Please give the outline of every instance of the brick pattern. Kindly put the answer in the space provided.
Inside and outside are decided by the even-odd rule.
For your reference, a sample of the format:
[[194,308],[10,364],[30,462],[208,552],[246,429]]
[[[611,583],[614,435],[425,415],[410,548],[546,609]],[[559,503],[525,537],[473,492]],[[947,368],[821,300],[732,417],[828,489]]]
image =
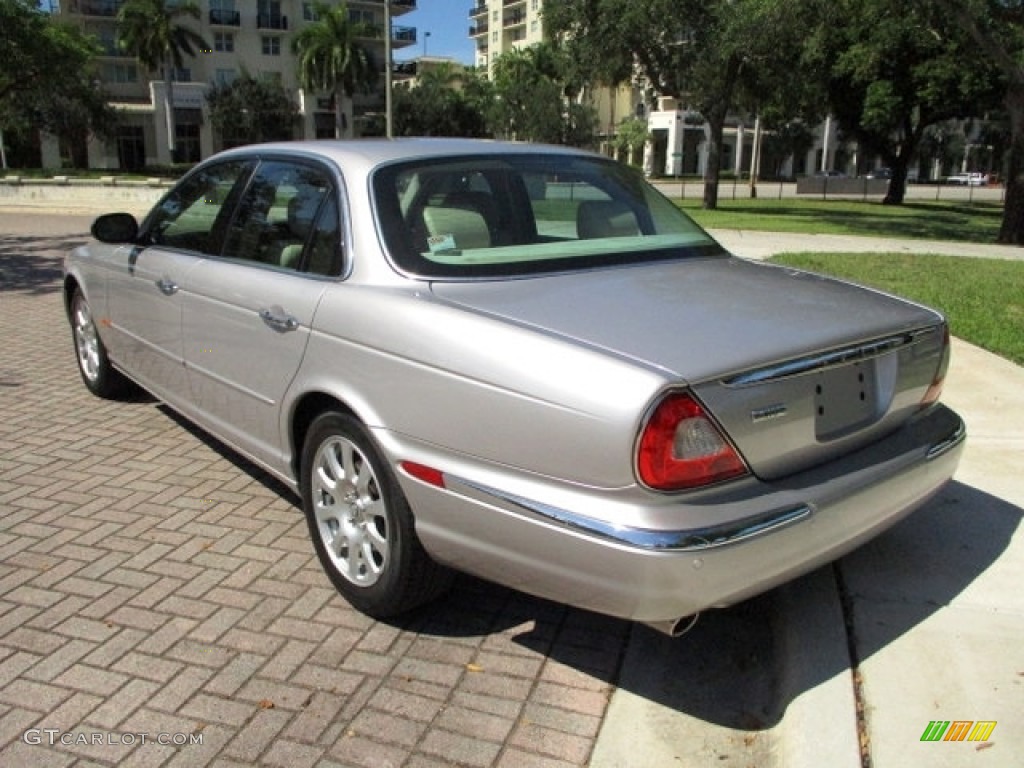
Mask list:
[[[334,593],[315,560],[299,506],[279,484],[147,398],[112,404],[90,396],[78,379],[59,289],[62,250],[84,239],[83,235],[0,236],[0,326],[6,333],[0,364],[0,765],[241,766],[533,766],[555,768],[587,764],[613,685],[630,625],[559,606],[468,578],[460,578],[449,597],[394,626],[368,620]],[[157,744],[159,733],[202,735],[202,744]],[[87,220],[68,218],[68,232],[84,232]],[[94,733],[104,733],[105,743],[89,743]]]

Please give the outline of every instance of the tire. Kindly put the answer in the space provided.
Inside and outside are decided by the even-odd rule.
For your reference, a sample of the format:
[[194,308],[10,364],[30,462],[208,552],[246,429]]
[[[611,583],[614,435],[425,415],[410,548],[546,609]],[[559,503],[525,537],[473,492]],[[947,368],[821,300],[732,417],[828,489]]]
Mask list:
[[89,305],[80,289],[75,288],[69,307],[69,317],[76,354],[76,360],[79,372],[86,387],[96,396],[108,399],[117,399],[131,390],[131,381],[112,366],[93,319]]
[[413,515],[391,469],[364,425],[349,415],[331,411],[318,416],[310,426],[304,442],[301,465],[300,490],[309,531],[320,563],[336,589],[358,610],[374,618],[382,619],[402,614],[433,599],[451,584],[451,572],[430,559],[416,535]]

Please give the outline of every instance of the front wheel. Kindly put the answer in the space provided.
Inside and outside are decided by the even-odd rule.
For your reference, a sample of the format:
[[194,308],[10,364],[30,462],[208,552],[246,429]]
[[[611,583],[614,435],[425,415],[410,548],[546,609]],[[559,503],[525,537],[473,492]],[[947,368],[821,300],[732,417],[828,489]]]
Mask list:
[[70,305],[69,314],[79,372],[86,387],[95,395],[105,398],[114,398],[124,395],[131,386],[129,380],[112,366],[93,319],[89,305],[80,289],[75,289]]
[[353,417],[337,412],[326,412],[313,421],[305,440],[302,454],[300,488],[306,518],[317,556],[336,589],[357,609],[375,618],[384,618],[405,612],[439,595],[451,581],[450,572],[430,559],[416,535],[412,513],[391,469],[365,427]]

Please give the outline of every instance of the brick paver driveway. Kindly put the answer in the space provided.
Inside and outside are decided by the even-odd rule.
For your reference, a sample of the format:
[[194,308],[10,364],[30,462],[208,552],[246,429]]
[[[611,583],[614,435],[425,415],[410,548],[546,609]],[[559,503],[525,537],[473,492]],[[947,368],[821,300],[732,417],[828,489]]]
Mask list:
[[102,765],[141,766],[267,765],[272,766],[566,766],[587,764],[616,675],[630,625],[558,606],[463,577],[450,597],[395,626],[373,622],[353,610],[331,589],[314,558],[300,508],[287,491],[249,464],[175,418],[173,412],[142,396],[124,404],[101,401],[89,395],[78,379],[60,292],[60,259],[65,249],[86,239],[87,218],[0,214],[0,569],[0,766]]

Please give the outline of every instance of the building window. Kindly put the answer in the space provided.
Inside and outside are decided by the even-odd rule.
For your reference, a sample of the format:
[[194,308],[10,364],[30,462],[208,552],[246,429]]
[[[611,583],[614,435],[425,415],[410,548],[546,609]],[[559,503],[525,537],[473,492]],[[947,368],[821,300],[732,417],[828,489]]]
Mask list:
[[303,12],[303,18],[305,21],[314,22],[319,20],[318,14],[315,11],[313,2],[303,2],[302,6]]
[[355,10],[349,9],[349,18],[351,22],[367,24],[372,26],[376,24],[375,14],[371,11],[365,10]]
[[108,82],[119,83],[134,83],[138,81],[138,73],[136,64],[120,63],[111,64],[105,65],[103,69],[103,79]]
[[234,34],[230,33],[214,32],[214,50],[220,52],[234,52]]
[[175,68],[171,74],[173,82],[183,82],[181,83],[191,82],[191,70],[188,68]]
[[263,55],[280,56],[281,53],[280,38],[275,36],[264,36],[261,38],[262,50]]
[[215,75],[215,83],[222,86],[231,84],[237,77],[237,72],[233,69],[217,69]]

